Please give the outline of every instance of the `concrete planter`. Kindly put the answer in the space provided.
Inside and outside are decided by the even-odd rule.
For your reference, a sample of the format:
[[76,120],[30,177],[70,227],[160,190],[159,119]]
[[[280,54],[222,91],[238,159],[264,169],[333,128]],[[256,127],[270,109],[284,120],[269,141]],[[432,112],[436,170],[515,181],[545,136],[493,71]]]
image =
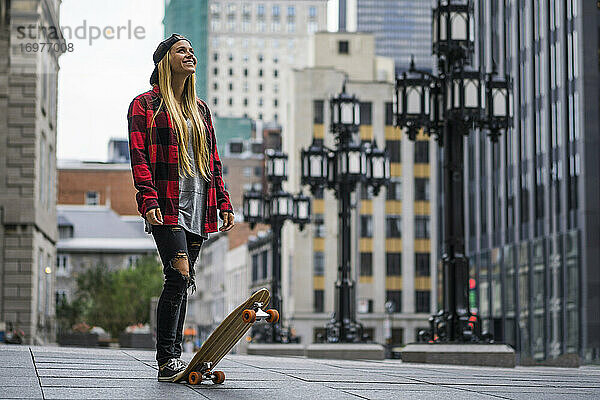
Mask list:
[[148,333],[121,333],[119,340],[120,347],[136,348],[155,349],[155,340],[152,334]]
[[93,347],[98,347],[98,334],[94,333],[89,333],[73,332],[71,333],[66,333],[57,335],[57,342],[62,346],[70,346]]

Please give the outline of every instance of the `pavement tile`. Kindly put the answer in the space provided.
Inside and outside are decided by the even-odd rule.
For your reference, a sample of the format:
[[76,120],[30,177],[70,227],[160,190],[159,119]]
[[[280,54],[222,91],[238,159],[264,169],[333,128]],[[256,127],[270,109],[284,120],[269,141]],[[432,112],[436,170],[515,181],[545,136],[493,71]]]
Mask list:
[[431,391],[404,391],[391,392],[388,390],[372,390],[367,389],[363,390],[352,390],[347,392],[363,398],[374,400],[393,400],[397,399],[406,400],[450,400],[473,400],[498,399],[498,397],[484,394],[462,391],[450,392],[441,390]]
[[51,377],[40,377],[41,384],[44,389],[51,387],[75,387],[86,388],[93,387],[100,388],[123,387],[146,387],[150,385],[159,384],[155,376],[151,377],[133,379],[125,378],[120,379],[108,378],[87,377],[73,378],[65,377],[61,378]]
[[157,377],[156,372],[151,369],[131,371],[107,370],[94,370],[72,369],[38,369],[38,375],[41,377],[86,377],[109,378],[125,378],[132,379],[152,377]]
[[7,376],[1,373],[5,371],[0,371],[0,388],[9,387],[34,386],[39,386],[39,380],[35,374],[30,374],[25,376],[21,375]]
[[0,398],[5,399],[9,398],[16,399],[44,398],[40,387],[37,383],[34,385],[26,385],[24,384],[20,386],[6,386],[0,387]]
[[28,367],[0,367],[0,377],[22,377],[20,376],[26,377],[31,376],[35,377],[36,373],[33,365]]
[[168,398],[187,399],[201,399],[205,398],[198,393],[184,385],[171,385],[166,391],[164,385],[159,385],[159,382],[154,382],[156,385],[150,384],[144,387],[93,388],[44,388],[44,396],[45,400],[52,399],[109,399],[113,400],[118,399],[159,399]]
[[[517,400],[558,399],[600,399],[600,367],[587,366],[577,369],[522,367],[512,369],[477,367],[404,364],[397,360],[372,361],[332,360],[318,360],[299,357],[271,357],[236,355],[229,355],[215,368],[226,372],[226,382],[219,386],[206,381],[199,385],[177,384],[157,382],[154,350],[112,349],[95,349],[0,345],[0,364],[12,367],[0,367],[0,399],[19,398],[40,398],[53,399],[169,399],[253,399],[269,398],[290,400],[295,399],[360,399],[513,399]],[[194,354],[184,353],[181,358],[189,361]]]

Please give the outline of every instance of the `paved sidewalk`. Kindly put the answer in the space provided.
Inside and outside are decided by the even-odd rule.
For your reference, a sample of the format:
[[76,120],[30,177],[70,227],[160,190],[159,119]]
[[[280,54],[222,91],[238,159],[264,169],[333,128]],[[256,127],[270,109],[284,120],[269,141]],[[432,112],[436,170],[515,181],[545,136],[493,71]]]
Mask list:
[[[588,366],[577,369],[530,367],[511,369],[413,364],[405,364],[397,360],[373,361],[349,361],[308,359],[300,357],[227,356],[216,368],[224,371],[227,377],[224,384],[203,383],[198,386],[157,382],[154,352],[150,351],[0,345],[0,398],[73,399],[259,399],[263,398],[280,399],[469,399],[600,399],[600,368]],[[193,354],[185,354],[183,358],[189,360]]]

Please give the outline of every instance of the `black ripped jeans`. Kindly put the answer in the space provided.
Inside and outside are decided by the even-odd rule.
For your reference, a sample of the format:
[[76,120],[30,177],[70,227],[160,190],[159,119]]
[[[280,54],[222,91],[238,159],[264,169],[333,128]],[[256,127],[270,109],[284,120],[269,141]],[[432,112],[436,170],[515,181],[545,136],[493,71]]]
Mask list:
[[[156,360],[160,366],[171,358],[180,358],[182,351],[183,329],[187,305],[187,289],[192,286],[195,291],[194,265],[204,239],[200,236],[190,232],[178,225],[152,225],[152,232],[163,266],[165,278],[164,286],[157,307],[157,349]],[[189,267],[189,275],[185,276],[174,265],[176,259],[187,258]]]

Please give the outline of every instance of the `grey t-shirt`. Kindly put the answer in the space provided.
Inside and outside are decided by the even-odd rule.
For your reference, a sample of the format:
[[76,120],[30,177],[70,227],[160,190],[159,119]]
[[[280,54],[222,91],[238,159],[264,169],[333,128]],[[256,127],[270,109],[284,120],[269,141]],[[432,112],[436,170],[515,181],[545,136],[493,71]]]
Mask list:
[[[190,133],[187,148],[192,167],[195,172],[195,176],[179,177],[179,203],[178,224],[188,231],[201,236],[205,239],[209,237],[205,231],[204,218],[206,210],[207,182],[204,180],[195,166],[196,165],[192,145],[192,136]],[[152,225],[146,221],[146,232],[152,233]],[[191,122],[188,118],[187,123],[189,132],[193,132]]]

